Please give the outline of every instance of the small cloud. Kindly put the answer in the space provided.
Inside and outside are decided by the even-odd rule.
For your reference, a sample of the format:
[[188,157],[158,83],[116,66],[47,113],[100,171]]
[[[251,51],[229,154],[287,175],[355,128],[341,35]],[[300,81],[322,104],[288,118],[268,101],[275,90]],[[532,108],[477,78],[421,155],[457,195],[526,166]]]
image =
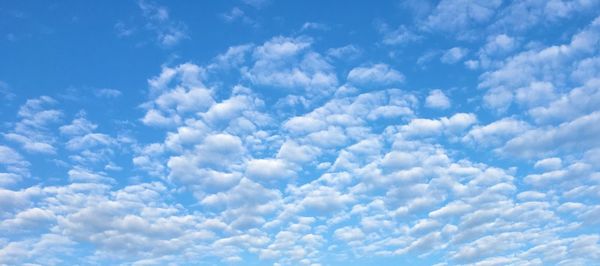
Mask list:
[[10,89],[8,84],[2,81],[0,81],[0,98],[2,98],[9,101],[14,99],[16,96]]
[[244,11],[237,7],[233,7],[232,10],[227,13],[221,14],[221,17],[227,22],[232,22],[240,18],[244,17],[245,14]]
[[440,59],[442,63],[449,64],[453,64],[458,62],[468,54],[468,49],[459,47],[453,47],[445,52]]
[[130,27],[124,23],[122,22],[117,22],[114,27],[115,31],[117,32],[117,36],[122,38],[131,36],[137,30],[133,27]]
[[438,109],[445,109],[450,108],[451,104],[450,100],[441,90],[437,89],[436,90],[432,90],[426,99],[425,105],[429,108]]
[[347,45],[342,47],[332,48],[328,49],[326,53],[328,57],[331,57],[339,59],[355,59],[361,55],[362,51],[362,50],[354,45]]
[[238,7],[233,7],[230,11],[226,13],[220,14],[220,16],[225,22],[229,23],[233,23],[237,21],[240,21],[245,24],[253,26],[258,26],[257,22],[253,19],[246,15],[246,14],[243,10]]
[[121,96],[122,94],[122,92],[118,90],[105,88],[105,89],[96,90],[94,93],[97,97],[104,98],[116,98]]
[[301,31],[312,30],[327,30],[330,28],[326,25],[321,23],[311,22],[305,22],[302,27],[301,30]]
[[187,34],[187,28],[185,24],[179,21],[174,21],[170,19],[169,13],[167,7],[156,5],[156,4],[144,1],[139,1],[138,5],[147,21],[146,27],[147,29],[155,32],[158,41],[161,46],[168,47],[178,44],[182,40],[189,38]]
[[383,23],[378,26],[378,30],[383,36],[382,42],[387,45],[400,45],[420,41],[423,37],[415,33],[403,25],[399,26],[398,28],[393,30],[389,28],[387,24]]
[[387,85],[399,83],[403,82],[405,78],[403,74],[386,64],[376,64],[366,67],[356,67],[350,71],[347,78],[349,82],[360,85],[375,84]]

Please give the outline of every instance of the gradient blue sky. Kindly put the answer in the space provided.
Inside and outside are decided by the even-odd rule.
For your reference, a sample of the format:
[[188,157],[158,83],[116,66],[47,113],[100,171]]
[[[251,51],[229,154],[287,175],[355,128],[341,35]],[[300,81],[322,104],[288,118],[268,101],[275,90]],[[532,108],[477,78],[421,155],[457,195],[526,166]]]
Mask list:
[[10,1],[0,4],[0,265],[599,265],[600,254],[600,0],[286,1],[262,0],[221,1]]

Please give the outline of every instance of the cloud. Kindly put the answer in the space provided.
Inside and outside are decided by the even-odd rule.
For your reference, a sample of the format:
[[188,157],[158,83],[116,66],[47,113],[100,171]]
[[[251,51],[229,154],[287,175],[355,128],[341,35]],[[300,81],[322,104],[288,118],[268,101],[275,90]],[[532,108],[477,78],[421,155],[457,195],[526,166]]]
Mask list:
[[47,107],[57,103],[53,98],[46,96],[28,100],[19,108],[18,116],[21,120],[15,124],[14,129],[11,133],[4,133],[5,139],[19,143],[27,151],[33,153],[52,154],[56,153],[56,149],[53,145],[55,139],[49,131],[49,126],[59,121],[62,117],[62,112],[56,109],[47,109]]
[[300,90],[309,92],[310,94],[321,93],[317,90],[330,89],[337,85],[337,78],[332,66],[320,54],[310,50],[311,43],[311,39],[301,38],[276,37],[255,48],[252,55],[255,63],[250,67],[242,69],[242,74],[255,85],[276,88],[281,88],[292,92]]
[[445,109],[450,108],[451,104],[450,100],[441,90],[437,89],[430,91],[430,92],[426,99],[425,105],[430,108],[439,109]]
[[22,179],[22,177],[29,175],[29,169],[30,163],[23,158],[18,152],[11,148],[6,146],[0,145],[0,164],[4,169],[0,171],[0,186],[12,185],[16,183]]
[[293,177],[295,173],[291,168],[285,161],[277,159],[254,159],[248,163],[246,170],[246,175],[251,178],[258,181],[263,180],[267,181],[271,180],[282,179],[287,179]]
[[496,121],[484,126],[477,126],[472,129],[463,137],[463,141],[473,142],[479,145],[488,146],[498,145],[515,136],[528,130],[530,127],[526,122],[510,118],[505,118]]
[[61,134],[70,135],[82,135],[88,133],[90,133],[97,128],[97,125],[92,123],[85,118],[83,117],[82,117],[74,119],[71,123],[72,124],[65,125],[60,127],[59,130]]
[[544,129],[531,129],[509,140],[501,149],[501,151],[509,154],[526,157],[539,157],[545,154],[552,154],[562,149],[571,150],[583,150],[598,146],[600,144],[595,136],[600,130],[598,123],[600,120],[600,112],[594,112],[590,114],[585,115],[571,121],[563,123],[555,127],[551,127]]
[[382,42],[387,45],[400,45],[419,41],[423,39],[423,37],[412,31],[403,25],[399,26],[398,28],[393,30],[389,28],[388,24],[381,24],[378,28],[379,31],[383,36]]
[[405,78],[403,74],[391,68],[388,64],[374,64],[370,66],[358,67],[353,68],[348,74],[347,79],[349,82],[358,85],[364,85],[368,86],[379,85],[389,85],[398,84],[404,82]]
[[[600,215],[598,202],[600,159],[597,65],[598,19],[586,26],[569,23],[560,35],[546,35],[544,27],[580,13],[585,3],[557,1],[534,4],[557,14],[544,20],[535,34],[509,28],[500,31],[497,23],[516,3],[452,1],[441,1],[431,8],[408,2],[419,10],[412,27],[385,28],[382,44],[371,47],[356,43],[330,45],[324,36],[276,36],[263,41],[232,46],[201,63],[167,62],[147,82],[146,100],[139,105],[133,96],[121,99],[132,114],[123,114],[126,121],[117,121],[108,113],[45,96],[30,99],[5,120],[2,136],[8,141],[0,146],[0,228],[6,233],[0,241],[0,264],[21,265],[103,264],[176,265],[197,261],[208,264],[316,265],[381,260],[418,264],[519,265],[589,265],[599,260],[600,238],[595,232]],[[140,2],[152,33],[156,34],[169,25],[176,25],[166,8],[151,3]],[[410,62],[425,52],[416,65],[402,64],[403,73],[386,63],[355,62],[362,59],[391,56],[395,64]],[[411,33],[423,38],[414,54],[399,55],[394,47],[410,42]],[[420,66],[436,58],[455,64],[468,59],[473,71],[435,64],[426,69]],[[90,90],[91,100],[115,99],[121,92]],[[417,89],[441,82],[455,89],[451,96],[436,88],[423,93]],[[449,32],[468,42],[452,43],[444,40]],[[440,40],[439,47],[455,47],[443,52],[432,46],[431,39]],[[432,109],[450,110],[456,111],[438,117]],[[459,80],[444,79],[446,74],[459,75]],[[346,81],[338,82],[338,75],[346,73]]]
[[518,32],[523,32],[538,25],[549,26],[579,14],[584,15],[590,10],[598,6],[598,1],[566,1],[562,0],[552,1],[545,1],[529,0],[525,1],[512,2],[501,11],[498,18],[492,25],[493,28],[503,28]]
[[121,96],[122,94],[122,92],[118,90],[114,89],[104,88],[105,89],[100,89],[94,92],[97,97],[108,98],[117,98]]
[[474,25],[480,25],[490,21],[490,20],[496,12],[496,8],[502,4],[502,1],[495,0],[491,1],[475,1],[453,0],[444,0],[439,2],[431,14],[427,18],[424,25],[428,30],[435,31],[460,31],[467,30]]
[[[553,87],[566,85],[570,74],[581,60],[585,60],[587,56],[594,53],[600,35],[599,31],[600,19],[596,19],[585,28],[572,36],[570,42],[562,45],[555,45],[542,48],[532,49],[527,50],[508,58],[501,63],[497,69],[493,69],[484,73],[480,77],[480,83],[477,87],[490,89],[484,97],[487,104],[492,108],[504,111],[510,106],[514,98],[514,92],[520,88],[526,88],[534,84],[546,84],[546,88],[550,83]],[[558,74],[560,73],[567,73],[566,75]]]
[[13,93],[10,89],[10,88],[6,82],[0,81],[0,94],[4,99],[9,101],[15,98],[16,96],[17,95]]
[[185,39],[189,38],[187,31],[187,26],[183,23],[179,21],[174,21],[170,19],[169,11],[166,7],[158,5],[154,3],[143,0],[138,1],[138,5],[141,10],[144,17],[147,21],[146,28],[155,33],[158,44],[165,47],[170,47],[175,45]]
[[468,49],[459,47],[454,47],[449,49],[445,52],[444,53],[440,59],[442,63],[449,64],[453,64],[458,62],[468,54]]
[[182,123],[182,116],[192,112],[205,111],[215,103],[212,95],[212,91],[204,87],[202,80],[205,70],[196,65],[189,63],[185,63],[172,68],[168,67],[164,67],[161,74],[148,80],[150,87],[151,100],[142,105],[147,111],[145,115],[141,120],[144,124],[149,125],[163,127],[170,127],[178,125]]
[[333,48],[328,49],[326,54],[330,57],[341,59],[350,60],[358,58],[362,53],[362,50],[356,46],[352,44],[347,44],[349,45]]

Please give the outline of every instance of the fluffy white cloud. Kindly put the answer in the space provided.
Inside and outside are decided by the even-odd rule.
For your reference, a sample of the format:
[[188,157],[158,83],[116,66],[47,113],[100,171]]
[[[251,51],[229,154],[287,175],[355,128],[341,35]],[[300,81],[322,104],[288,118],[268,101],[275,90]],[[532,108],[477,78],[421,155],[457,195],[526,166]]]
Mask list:
[[463,141],[472,142],[485,146],[499,145],[508,139],[521,133],[529,129],[529,125],[525,122],[510,118],[503,118],[503,119],[496,121],[484,126],[477,126],[472,129],[463,137]]
[[351,83],[359,85],[376,85],[390,85],[402,83],[405,79],[404,75],[398,71],[392,68],[386,64],[375,64],[370,66],[356,67],[351,70],[348,74],[347,79]]
[[286,179],[294,176],[295,172],[291,169],[291,165],[282,160],[278,159],[255,159],[249,162],[248,162],[245,174],[249,177],[255,180],[262,180],[266,181],[280,179]]
[[502,4],[502,1],[495,0],[491,1],[476,1],[454,0],[443,0],[437,5],[431,15],[426,19],[425,26],[432,31],[456,31],[465,30],[472,26],[487,22],[492,18],[495,13],[496,8]]
[[282,88],[291,91],[306,91],[313,94],[318,93],[317,89],[330,89],[337,85],[337,78],[332,66],[320,54],[310,50],[311,41],[309,39],[280,37],[276,37],[255,48],[252,54],[255,63],[250,67],[242,69],[243,75],[254,84],[274,88]]
[[450,99],[445,95],[443,91],[436,89],[437,90],[432,90],[426,98],[425,105],[430,108],[441,109],[446,109],[450,107],[451,105]]
[[569,150],[586,150],[593,147],[597,147],[600,143],[596,136],[600,131],[600,127],[598,123],[600,120],[600,112],[594,112],[590,114],[582,116],[572,121],[566,122],[558,126],[545,129],[531,129],[511,139],[503,146],[501,150],[507,153],[525,157],[541,157],[546,154],[552,154],[562,149]]
[[[233,46],[203,65],[188,63],[163,66],[159,74],[149,79],[147,101],[138,106],[144,113],[128,121],[114,120],[102,112],[78,113],[60,126],[64,112],[52,107],[60,103],[49,96],[29,100],[17,112],[16,122],[6,121],[3,137],[10,142],[0,146],[0,228],[5,233],[0,241],[0,264],[20,265],[105,264],[157,265],[184,264],[193,261],[215,264],[319,265],[323,263],[362,262],[380,257],[395,261],[481,265],[509,264],[522,265],[587,265],[599,260],[600,238],[592,229],[598,226],[600,207],[596,200],[600,191],[600,157],[597,65],[598,19],[575,33],[565,45],[554,45],[553,34],[543,44],[519,33],[519,29],[505,29],[494,19],[504,19],[519,3],[444,0],[415,17],[414,27],[381,28],[383,55],[398,63],[416,59],[388,49],[437,36],[440,32],[457,31],[455,38],[468,40],[468,50],[457,46],[445,52],[433,49],[429,56],[453,64],[467,59],[481,75],[466,74],[453,85],[452,102],[442,90],[430,90],[424,98],[413,86],[437,86],[439,74],[429,81],[427,75],[441,70],[421,59],[417,67],[404,72],[423,76],[399,90],[387,87],[404,86],[404,75],[389,65],[356,61],[371,48],[354,44],[328,49],[309,37],[275,37],[263,42]],[[167,10],[150,3],[140,2],[151,27],[167,46],[172,23]],[[534,4],[553,14],[545,26],[577,13],[587,3],[558,1]],[[427,108],[447,110],[452,107],[456,112],[435,118]],[[228,14],[233,21],[248,14],[239,7]],[[337,75],[348,72],[345,84],[338,87]],[[97,97],[118,97],[115,91],[106,92]],[[444,47],[466,44],[444,43]],[[571,29],[562,35],[568,40]],[[304,30],[317,25],[305,24]]]
[[4,169],[0,171],[0,186],[12,185],[20,181],[23,176],[28,176],[30,163],[25,160],[18,152],[11,148],[6,146],[0,145],[0,165],[2,165]]
[[4,137],[8,140],[20,143],[25,150],[34,153],[53,154],[57,151],[53,144],[56,140],[49,131],[49,126],[59,121],[63,115],[61,111],[54,109],[49,109],[46,107],[56,104],[56,100],[47,96],[42,96],[38,98],[28,100],[19,108],[18,116],[21,120],[15,124],[13,132],[4,134]]

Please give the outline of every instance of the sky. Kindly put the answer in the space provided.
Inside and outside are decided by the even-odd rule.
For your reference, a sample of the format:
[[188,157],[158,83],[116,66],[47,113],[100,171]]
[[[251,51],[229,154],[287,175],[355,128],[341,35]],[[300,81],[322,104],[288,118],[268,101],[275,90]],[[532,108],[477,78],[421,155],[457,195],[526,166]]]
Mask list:
[[553,265],[600,265],[600,0],[285,1],[265,0],[215,1],[8,1],[0,4],[0,265]]

